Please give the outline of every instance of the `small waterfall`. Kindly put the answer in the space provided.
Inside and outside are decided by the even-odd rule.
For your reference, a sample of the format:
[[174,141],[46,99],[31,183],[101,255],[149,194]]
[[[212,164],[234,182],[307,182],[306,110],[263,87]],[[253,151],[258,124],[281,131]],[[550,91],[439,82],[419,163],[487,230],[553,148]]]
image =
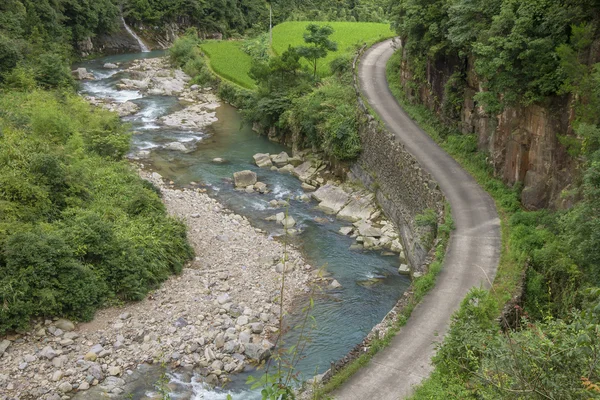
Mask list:
[[150,49],[145,45],[141,39],[126,23],[123,17],[121,17],[122,23],[123,21],[124,26],[127,31],[138,43],[142,52],[150,52]]

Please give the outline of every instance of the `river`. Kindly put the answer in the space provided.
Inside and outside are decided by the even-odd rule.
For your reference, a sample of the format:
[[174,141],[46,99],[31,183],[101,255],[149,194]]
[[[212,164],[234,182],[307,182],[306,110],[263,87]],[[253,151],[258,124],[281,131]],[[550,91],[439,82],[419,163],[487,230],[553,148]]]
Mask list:
[[[279,226],[264,219],[276,212],[267,204],[274,199],[290,200],[289,210],[302,232],[292,240],[314,267],[324,267],[342,285],[342,289],[332,290],[315,298],[315,306],[312,312],[316,326],[310,333],[311,338],[297,367],[303,379],[328,370],[331,362],[341,358],[360,342],[394,305],[409,285],[409,279],[397,273],[398,256],[384,256],[381,252],[348,250],[354,239],[337,233],[340,227],[349,225],[315,209],[315,201],[307,203],[294,200],[295,196],[303,193],[300,181],[290,175],[259,168],[254,165],[252,157],[255,153],[278,153],[289,149],[253,132],[242,120],[240,113],[230,105],[222,104],[217,110],[217,121],[203,131],[188,131],[168,129],[158,123],[157,118],[181,109],[176,97],[164,96],[145,96],[136,91],[116,90],[116,84],[126,75],[121,69],[109,70],[102,67],[104,63],[119,63],[120,68],[135,59],[162,56],[161,52],[111,56],[79,64],[94,73],[98,79],[82,83],[81,94],[104,98],[113,98],[119,101],[132,101],[141,107],[138,113],[124,118],[134,130],[130,157],[134,157],[141,151],[150,151],[149,156],[142,162],[179,186],[187,186],[191,181],[205,184],[213,197],[235,212],[245,216],[256,226],[265,230],[274,237],[283,235]],[[225,390],[211,390],[204,386],[199,375],[170,370],[169,375],[172,398],[211,399],[224,399],[227,392],[232,393],[234,399],[246,399],[255,397],[243,383],[245,376],[239,377]],[[262,195],[235,191],[230,181],[234,172],[246,169],[256,171],[261,181],[267,183],[272,192]],[[152,381],[142,380],[135,390],[134,398],[141,398],[154,392]],[[182,142],[195,150],[188,153],[163,149],[161,145],[174,141]],[[284,337],[286,345],[292,344],[297,333],[293,331]],[[228,163],[216,164],[211,161],[218,156]],[[293,324],[295,315],[288,321]]]

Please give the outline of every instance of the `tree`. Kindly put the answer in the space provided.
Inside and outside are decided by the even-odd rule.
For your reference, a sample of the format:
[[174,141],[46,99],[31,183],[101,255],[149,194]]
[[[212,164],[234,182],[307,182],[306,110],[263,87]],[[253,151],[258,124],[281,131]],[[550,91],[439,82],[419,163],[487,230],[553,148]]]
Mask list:
[[328,52],[337,50],[337,43],[329,40],[329,37],[334,31],[331,26],[323,26],[321,27],[315,24],[309,24],[307,27],[307,32],[304,33],[304,41],[310,46],[300,46],[297,50],[299,55],[307,60],[313,67],[313,76],[316,80],[317,63],[320,58],[325,58]]

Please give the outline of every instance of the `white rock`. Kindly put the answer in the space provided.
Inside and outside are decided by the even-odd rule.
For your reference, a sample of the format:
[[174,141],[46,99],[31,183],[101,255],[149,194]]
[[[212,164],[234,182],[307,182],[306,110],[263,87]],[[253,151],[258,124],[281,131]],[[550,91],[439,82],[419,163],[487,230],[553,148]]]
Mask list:
[[349,201],[350,195],[340,188],[330,184],[323,186],[313,193],[312,196],[321,203],[317,207],[317,208],[329,214],[337,214],[344,206]]
[[270,167],[273,165],[270,157],[268,153],[258,153],[253,156],[253,158],[257,166],[263,168]]
[[254,185],[257,181],[257,176],[255,172],[247,170],[243,170],[245,171],[241,171],[233,173],[235,186],[239,188],[245,188],[248,186]]
[[330,287],[335,289],[339,288],[343,287],[342,286],[338,281],[334,279],[329,285]]

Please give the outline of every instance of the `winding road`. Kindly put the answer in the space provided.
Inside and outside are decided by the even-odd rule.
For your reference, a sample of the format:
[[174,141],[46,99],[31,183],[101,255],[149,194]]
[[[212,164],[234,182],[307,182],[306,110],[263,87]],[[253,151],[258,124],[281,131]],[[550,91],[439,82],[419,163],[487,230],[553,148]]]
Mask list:
[[389,90],[386,78],[386,64],[393,53],[392,40],[374,45],[364,54],[359,66],[359,79],[362,92],[371,106],[379,115],[389,130],[436,180],[451,206],[456,229],[451,235],[443,267],[437,279],[436,285],[415,309],[407,323],[392,341],[391,345],[377,354],[370,363],[356,374],[343,386],[334,393],[334,398],[342,400],[364,400],[368,399],[395,400],[407,397],[413,392],[413,386],[425,379],[433,369],[431,359],[435,352],[435,344],[441,341],[448,330],[451,316],[467,293],[474,286],[489,287],[489,282],[493,281],[499,260],[501,245],[500,223],[493,200],[459,164],[438,145],[406,115]]

